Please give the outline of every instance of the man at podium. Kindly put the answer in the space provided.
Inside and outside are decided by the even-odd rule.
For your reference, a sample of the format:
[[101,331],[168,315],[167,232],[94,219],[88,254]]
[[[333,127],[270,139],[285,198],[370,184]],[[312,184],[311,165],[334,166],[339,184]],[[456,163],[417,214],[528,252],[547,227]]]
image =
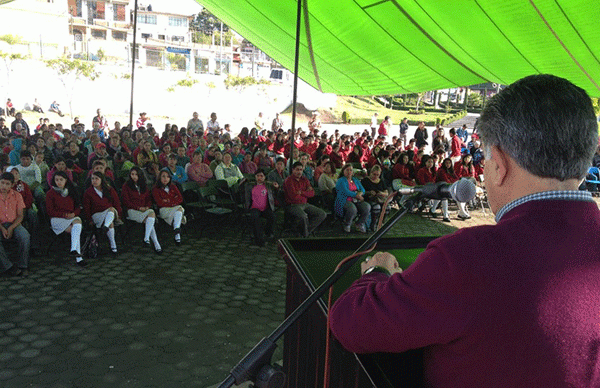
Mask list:
[[592,104],[586,92],[568,81],[551,75],[536,75],[523,78],[506,88],[489,101],[481,115],[478,128],[485,151],[485,182],[491,207],[496,216],[497,225],[466,228],[433,241],[404,273],[392,255],[380,252],[361,264],[363,275],[337,300],[330,313],[332,333],[346,349],[357,353],[398,352],[419,348],[424,350],[424,385],[432,387],[600,387],[600,212],[590,193],[578,190],[579,182],[585,177],[598,143],[598,128]]

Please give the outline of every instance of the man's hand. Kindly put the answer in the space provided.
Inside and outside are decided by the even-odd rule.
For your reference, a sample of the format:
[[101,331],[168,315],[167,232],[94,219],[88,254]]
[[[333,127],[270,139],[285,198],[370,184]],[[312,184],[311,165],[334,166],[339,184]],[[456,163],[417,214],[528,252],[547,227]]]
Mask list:
[[10,227],[7,229],[3,230],[3,234],[4,236],[7,240],[12,238],[13,232],[14,229]]
[[361,263],[361,274],[370,267],[377,266],[385,268],[393,275],[395,273],[400,273],[403,271],[399,266],[397,259],[392,254],[385,252],[379,252],[374,255]]
[[4,238],[9,240],[8,233],[7,229],[0,225],[0,229]]
[[355,198],[360,201],[364,201],[364,199],[363,195],[359,192],[360,193],[357,193]]
[[75,217],[75,213],[67,213],[66,215],[66,219],[71,219]]

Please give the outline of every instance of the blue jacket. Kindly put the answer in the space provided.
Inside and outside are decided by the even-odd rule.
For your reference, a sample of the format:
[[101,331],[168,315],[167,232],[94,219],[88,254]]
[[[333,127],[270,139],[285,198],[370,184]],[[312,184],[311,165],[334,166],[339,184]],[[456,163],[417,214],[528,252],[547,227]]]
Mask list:
[[23,140],[19,138],[14,138],[11,142],[13,146],[13,150],[11,150],[9,154],[10,163],[13,167],[20,164],[20,155],[22,148]]
[[[349,197],[355,198],[358,192],[350,191],[348,181],[346,177],[342,177],[337,180],[336,185],[336,198],[334,204],[334,208],[335,212],[339,217],[343,217],[344,207]],[[365,190],[359,179],[353,176],[352,179],[358,190],[364,194]]]

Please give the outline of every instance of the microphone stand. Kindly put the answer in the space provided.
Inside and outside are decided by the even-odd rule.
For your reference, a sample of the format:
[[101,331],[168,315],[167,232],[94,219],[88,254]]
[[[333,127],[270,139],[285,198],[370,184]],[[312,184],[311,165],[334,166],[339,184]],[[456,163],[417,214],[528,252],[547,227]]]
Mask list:
[[[362,260],[362,256],[358,256],[343,264],[338,270],[334,272],[267,337],[263,338],[231,371],[229,376],[217,388],[230,388],[234,383],[238,385],[250,380],[259,388],[271,388],[284,386],[285,375],[277,365],[271,365],[271,359],[277,346],[275,342],[319,299],[326,293],[331,286],[335,283],[357,262]],[[354,253],[365,251],[375,245],[381,238],[399,220],[423,197],[422,193],[415,193],[404,202],[401,208],[378,230],[361,245]]]

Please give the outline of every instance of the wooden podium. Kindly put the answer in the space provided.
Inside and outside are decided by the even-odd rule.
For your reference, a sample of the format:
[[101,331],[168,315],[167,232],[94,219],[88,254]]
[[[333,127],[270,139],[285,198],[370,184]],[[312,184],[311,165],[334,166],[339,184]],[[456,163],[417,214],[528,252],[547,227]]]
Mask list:
[[[398,354],[379,353],[381,354],[358,355],[347,351],[333,338],[330,349],[330,388],[376,387],[381,388],[422,386],[423,371],[422,350],[416,350]],[[363,239],[343,238],[328,238],[324,239],[279,239],[278,248],[287,264],[286,318],[330,275],[341,260],[354,252],[364,241]],[[310,308],[284,335],[283,367],[287,377],[286,388],[323,388],[326,331],[327,293],[321,300]],[[401,267],[406,269],[435,237],[412,237],[410,238],[382,238],[374,251],[388,251],[397,257]],[[334,286],[333,297],[334,302],[360,275],[360,263],[356,263]]]

